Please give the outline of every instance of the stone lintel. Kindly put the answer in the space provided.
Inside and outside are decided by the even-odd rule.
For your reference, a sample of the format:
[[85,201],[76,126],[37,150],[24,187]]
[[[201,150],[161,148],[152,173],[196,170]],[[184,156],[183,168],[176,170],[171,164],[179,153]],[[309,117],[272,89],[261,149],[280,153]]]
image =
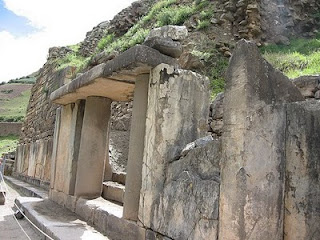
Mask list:
[[74,102],[79,99],[84,99],[89,96],[97,96],[106,97],[112,100],[119,101],[128,101],[132,99],[136,77],[142,74],[149,74],[150,70],[161,63],[177,66],[177,61],[170,57],[160,53],[160,52],[147,46],[137,45],[126,51],[114,59],[95,67],[78,77],[74,80],[53,92],[50,97],[53,102],[63,105]]

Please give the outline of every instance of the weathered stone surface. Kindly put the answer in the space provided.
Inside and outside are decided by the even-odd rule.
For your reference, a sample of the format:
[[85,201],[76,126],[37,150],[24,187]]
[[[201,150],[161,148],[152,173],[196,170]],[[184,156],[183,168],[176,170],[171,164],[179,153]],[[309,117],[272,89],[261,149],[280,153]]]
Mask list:
[[223,107],[224,93],[219,93],[211,104],[210,106],[209,121],[208,120],[209,126],[209,132],[213,132],[212,133],[215,137],[219,137],[222,135],[223,131]]
[[102,184],[103,180],[107,181],[112,179],[112,173],[108,158],[108,144],[107,140],[109,139],[109,124],[111,109],[111,99],[100,97],[88,97],[86,101],[81,132],[81,137],[79,149],[75,182],[74,195],[80,197],[95,198],[101,196],[102,190]]
[[58,89],[51,94],[51,100],[56,103],[65,105],[66,104],[74,102],[79,99],[83,99],[89,96],[96,96],[107,97],[113,100],[120,101],[128,101],[132,99],[134,88],[134,82],[138,75],[144,74],[148,74],[152,68],[162,63],[166,63],[172,65],[177,66],[176,60],[170,57],[160,53],[156,50],[142,45],[138,45],[131,48],[112,60],[94,67],[71,82]]
[[201,240],[210,239],[217,239],[218,227],[219,188],[220,182],[220,140],[209,141],[205,146],[203,146],[192,150],[184,157],[172,162],[167,166],[166,175],[166,180],[164,184],[164,189],[160,196],[154,212],[152,229],[154,229],[158,232],[173,239],[197,239]]
[[109,148],[109,161],[111,165],[113,172],[122,172],[126,170],[128,158],[129,146],[129,142],[130,132],[128,131],[116,131],[112,130],[114,131],[110,131]]
[[307,98],[311,98],[315,97],[315,93],[319,90],[320,90],[319,83],[320,85],[320,77],[319,75],[317,76],[302,76],[292,80],[293,82],[298,88],[303,96]]
[[155,49],[166,55],[170,56],[174,58],[179,58],[179,57],[182,53],[182,46],[180,42],[174,41],[170,38],[152,37],[153,38],[148,38],[143,44],[147,46]]
[[214,100],[210,106],[210,114],[209,116],[214,120],[218,119],[222,119],[223,117],[223,105],[224,93],[219,93]]
[[288,240],[309,239],[317,239],[320,235],[320,170],[320,150],[319,146],[320,138],[320,104],[316,101],[307,101],[309,102],[295,103],[288,105],[287,118],[286,147],[286,177],[285,210],[285,218],[284,231],[285,235],[284,239]]
[[187,145],[181,152],[181,156],[184,156],[188,154],[188,152],[189,152],[193,149],[197,147],[202,147],[213,141],[213,139],[211,135],[204,137],[196,140],[188,144]]
[[283,239],[283,214],[285,147],[285,134],[286,118],[285,103],[304,100],[302,95],[289,79],[273,68],[261,56],[255,44],[242,40],[237,44],[230,62],[226,77],[226,88],[224,100],[224,132],[222,136],[221,189],[219,223],[219,239],[258,239],[263,240],[273,239],[278,240]]
[[151,38],[156,37],[170,38],[173,40],[181,40],[185,39],[188,35],[188,31],[186,27],[184,26],[167,25],[159,28],[152,29],[146,39],[147,40]]
[[71,104],[64,106],[60,109],[57,110],[57,118],[55,132],[53,152],[52,160],[51,164],[51,174],[52,178],[51,183],[51,188],[59,192],[73,195],[76,179],[78,159],[79,150],[80,146],[81,135],[81,131],[84,113],[85,103],[83,100],[71,105]]
[[146,119],[148,104],[148,93],[150,78],[150,74],[140,75],[136,82],[133,104],[132,127],[130,135],[129,148],[127,170],[126,192],[124,202],[124,210],[123,214],[125,219],[136,221],[138,220],[139,205],[140,197],[140,192],[142,180],[142,172],[143,158],[145,146],[146,124]]
[[[149,88],[148,101],[148,108],[146,122],[145,152],[143,160],[142,179],[142,187],[140,193],[140,198],[139,219],[147,228],[151,228],[155,231],[164,230],[158,223],[163,222],[156,218],[159,214],[158,210],[163,197],[166,179],[166,171],[171,162],[178,156],[186,144],[206,135],[207,129],[207,119],[209,107],[209,93],[208,88],[209,84],[207,78],[193,72],[184,70],[176,70],[172,67],[164,64],[161,64],[152,71]],[[166,205],[160,205],[162,209],[170,211]],[[170,194],[170,187],[166,193]]]

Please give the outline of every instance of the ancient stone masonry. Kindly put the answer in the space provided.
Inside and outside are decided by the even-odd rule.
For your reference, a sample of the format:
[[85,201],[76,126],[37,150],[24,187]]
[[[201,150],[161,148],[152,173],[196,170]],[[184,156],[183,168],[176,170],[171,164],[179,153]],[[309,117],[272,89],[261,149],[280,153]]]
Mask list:
[[[75,69],[71,67],[58,71],[55,70],[56,66],[53,61],[48,61],[39,72],[39,76],[36,81],[31,90],[31,94],[24,123],[23,123],[20,136],[19,144],[17,148],[17,153],[16,176],[20,176],[34,182],[34,179],[41,182],[50,182],[50,170],[53,139],[54,127],[57,106],[52,103],[49,99],[50,93],[65,83],[69,81]],[[49,52],[49,59],[53,59],[57,57],[56,54],[65,54],[64,50],[59,51],[53,48]]]
[[[86,34],[86,38],[80,44],[79,54],[85,57],[88,57],[95,53],[96,48],[100,40],[107,34],[113,34],[118,37],[126,33],[140,18],[142,16],[146,14],[153,1],[151,0],[144,0],[140,1],[136,1],[130,6],[126,8],[116,15],[111,21],[107,21],[103,22],[96,26],[90,31]],[[93,61],[92,63],[97,62]]]
[[310,0],[302,1],[296,0],[292,1],[286,0],[282,1],[272,0],[243,0],[239,1],[235,0],[223,0],[219,1],[217,13],[212,22],[219,25],[222,25],[227,31],[230,36],[234,36],[237,40],[242,38],[254,40],[259,43],[262,42],[271,42],[285,44],[289,44],[289,37],[298,36],[303,33],[304,37],[313,37],[317,32],[320,23],[320,19],[316,17],[320,7],[320,3],[315,0]]
[[308,100],[316,99],[320,99],[320,75],[315,75],[317,76],[302,76],[295,79],[293,79],[293,83],[297,86],[303,96]]

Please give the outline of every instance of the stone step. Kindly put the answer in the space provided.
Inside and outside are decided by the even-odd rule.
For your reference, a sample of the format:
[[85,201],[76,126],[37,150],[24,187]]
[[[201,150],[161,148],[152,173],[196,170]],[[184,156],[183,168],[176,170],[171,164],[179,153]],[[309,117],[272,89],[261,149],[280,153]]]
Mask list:
[[125,186],[122,184],[116,182],[108,181],[107,182],[103,182],[103,192],[102,194],[103,198],[108,200],[115,201],[119,203],[123,204],[124,197],[125,191]]
[[112,181],[118,183],[123,184],[121,185],[125,185],[126,177],[126,173],[122,172],[117,172],[119,173],[113,173],[112,176]]

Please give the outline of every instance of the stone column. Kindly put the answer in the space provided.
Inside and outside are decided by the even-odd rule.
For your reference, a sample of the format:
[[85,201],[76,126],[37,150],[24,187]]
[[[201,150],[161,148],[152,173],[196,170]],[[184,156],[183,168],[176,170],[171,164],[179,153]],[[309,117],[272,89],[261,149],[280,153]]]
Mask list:
[[[160,206],[161,195],[164,190],[168,165],[179,157],[182,149],[189,143],[207,134],[207,121],[209,113],[209,82],[207,78],[188,70],[182,70],[163,64],[161,64],[152,70],[150,79],[148,99],[148,105],[146,123],[146,133],[142,172],[142,184],[140,196],[139,219],[146,228],[151,228],[158,233],[161,227],[157,217],[162,214]],[[169,214],[169,208],[164,210]]]
[[149,74],[144,74],[146,75],[141,75],[136,79],[135,86],[133,105],[133,111],[132,115],[130,136],[129,145],[129,150],[127,167],[126,184],[124,202],[124,210],[123,217],[126,219],[136,221],[138,220],[138,216],[140,193],[142,178],[142,168],[144,147],[145,131],[146,114],[147,110],[148,96]]
[[102,183],[104,179],[105,165],[110,163],[106,160],[108,155],[107,148],[108,141],[107,137],[109,129],[109,125],[111,106],[111,100],[103,97],[87,97],[86,103],[82,128],[80,147],[79,151],[77,169],[75,189],[74,194],[78,197],[95,198],[101,196],[102,188]]
[[221,181],[220,192],[219,223],[219,240],[247,240],[251,239],[268,240],[283,240],[283,225],[285,153],[286,102],[304,100],[303,96],[290,80],[276,70],[261,57],[258,49],[255,44],[242,40],[236,46],[227,71],[224,104],[224,128],[222,139]]
[[320,155],[320,104],[316,101],[307,101],[309,102],[295,103],[288,105],[287,122],[286,157],[286,176],[285,213],[285,222],[284,224],[285,240],[318,239],[320,235]]
[[82,124],[83,120],[85,102],[84,100],[80,100],[73,104],[69,104],[57,109],[55,128],[51,170],[51,185],[52,193],[57,192],[62,192],[69,195],[73,195],[75,183],[79,148],[80,144]]

